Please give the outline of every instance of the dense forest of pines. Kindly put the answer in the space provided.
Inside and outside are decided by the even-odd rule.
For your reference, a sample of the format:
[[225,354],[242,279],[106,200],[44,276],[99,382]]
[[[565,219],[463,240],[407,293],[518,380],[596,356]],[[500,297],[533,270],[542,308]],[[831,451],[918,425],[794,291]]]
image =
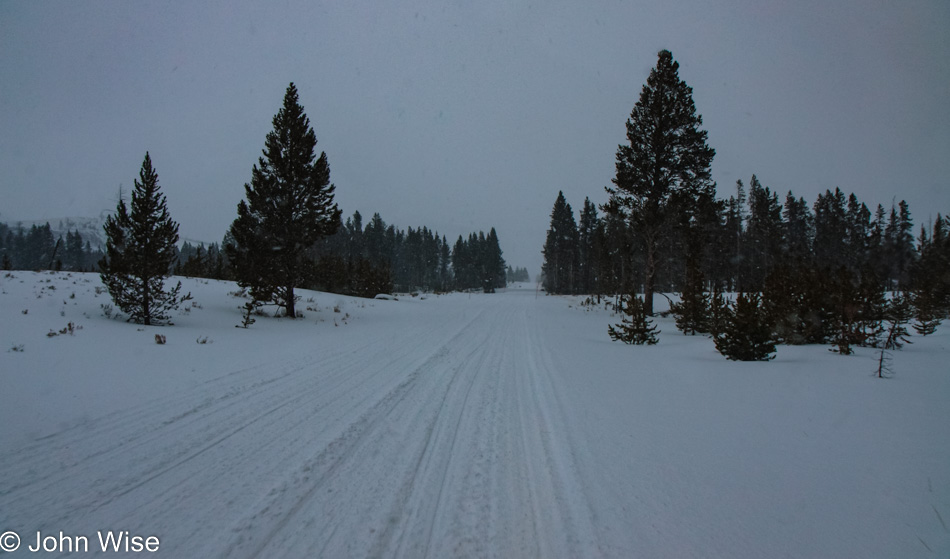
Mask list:
[[[828,271],[843,269],[852,276],[872,274],[890,291],[909,288],[928,278],[941,276],[927,271],[944,259],[930,254],[945,247],[950,220],[938,214],[933,223],[920,226],[915,240],[909,206],[902,201],[888,209],[879,204],[873,212],[853,194],[846,196],[838,189],[820,194],[813,205],[789,192],[783,202],[753,175],[747,192],[743,181],[737,181],[735,194],[724,200],[715,200],[704,221],[695,220],[689,225],[700,232],[702,240],[697,268],[702,274],[707,292],[716,288],[731,292],[763,291],[774,270],[804,267]],[[609,214],[602,215],[591,201],[585,198],[579,224],[561,192],[555,202],[544,249],[543,286],[551,294],[617,294],[643,291],[646,254],[636,232],[624,220]],[[672,224],[660,231],[657,292],[679,292],[683,288],[690,264],[685,231]]]
[[410,227],[404,231],[392,225],[387,225],[377,212],[364,227],[358,211],[339,227],[337,233],[316,244],[312,249],[313,274],[312,287],[328,291],[370,297],[378,293],[401,292],[466,290],[475,289],[491,292],[506,285],[506,268],[497,234],[493,227],[487,235],[483,232],[472,233],[466,238],[459,236],[453,245],[444,237],[424,226],[414,229]]
[[[668,51],[661,51],[627,123],[628,144],[618,146],[614,186],[606,188],[610,200],[599,207],[585,199],[578,223],[562,192],[556,197],[544,249],[543,284],[548,293],[625,296],[619,307],[626,317],[609,335],[629,343],[656,343],[651,321],[654,293],[679,293],[679,302],[670,302],[678,328],[689,334],[710,333],[718,350],[731,359],[769,359],[776,343],[831,343],[841,354],[849,354],[855,344],[890,349],[899,346],[906,323],[916,317],[915,329],[922,334],[931,333],[950,310],[950,220],[938,214],[933,223],[921,227],[915,243],[910,209],[904,200],[887,208],[878,204],[873,212],[853,194],[846,196],[839,188],[819,195],[813,206],[789,191],[783,201],[753,175],[748,186],[737,180],[735,195],[719,200],[709,170],[715,151],[706,145],[706,135],[692,100],[692,90],[678,76],[678,66]],[[739,293],[732,303],[723,292]]]

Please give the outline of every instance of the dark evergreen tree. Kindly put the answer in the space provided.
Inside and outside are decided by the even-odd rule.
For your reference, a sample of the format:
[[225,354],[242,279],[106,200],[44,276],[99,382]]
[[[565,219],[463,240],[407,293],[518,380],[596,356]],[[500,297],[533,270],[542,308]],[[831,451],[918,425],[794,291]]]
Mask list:
[[942,322],[943,318],[942,314],[932,297],[930,292],[923,291],[913,293],[913,306],[916,311],[916,316],[913,325],[914,330],[920,335],[925,336],[933,334]]
[[392,259],[392,247],[386,245],[386,232],[387,226],[378,212],[374,214],[364,231],[363,236],[366,248],[366,256],[372,265],[379,266],[385,263],[391,263]]
[[719,286],[715,286],[709,301],[708,322],[707,320],[708,331],[712,336],[714,340],[716,339],[727,330],[731,316],[731,310]]
[[743,258],[746,274],[742,284],[744,289],[756,291],[761,290],[766,276],[771,268],[781,257],[781,250],[783,239],[781,208],[776,195],[767,187],[762,186],[754,174],[750,182],[749,198],[750,206],[748,224],[744,241],[745,254]]
[[832,322],[831,328],[833,332],[831,340],[833,350],[842,355],[849,355],[853,353],[852,346],[863,345],[864,341],[864,331],[861,327],[861,313],[862,307],[859,294],[854,277],[846,266],[841,266],[829,283],[830,315]]
[[622,320],[620,324],[608,326],[608,334],[613,341],[621,341],[628,344],[641,345],[655,345],[658,341],[658,332],[657,327],[653,325],[642,300],[635,293],[625,297],[621,305]]
[[439,292],[446,292],[452,289],[451,264],[451,260],[450,249],[444,234],[439,244]]
[[775,342],[767,315],[762,306],[758,293],[740,293],[732,307],[727,305],[716,312],[726,315],[725,328],[714,338],[716,349],[728,359],[744,361],[766,361],[774,358]]
[[844,194],[837,187],[833,194],[829,191],[819,197],[815,204],[815,227],[814,254],[818,265],[831,270],[835,270],[848,264],[848,248],[846,243],[848,236]]
[[640,245],[634,243],[632,232],[626,222],[621,216],[614,214],[606,214],[602,228],[603,239],[599,245],[601,254],[598,260],[601,265],[601,270],[598,275],[601,280],[602,289],[604,293],[618,295],[637,291],[642,284],[642,266],[638,265],[642,262],[642,253],[639,249]]
[[887,303],[885,310],[885,317],[888,324],[886,329],[887,335],[882,347],[886,350],[897,350],[902,348],[905,343],[911,343],[908,337],[909,335],[906,326],[913,317],[913,310],[909,299],[905,293],[898,291],[891,298]]
[[67,269],[75,271],[80,271],[84,269],[85,264],[84,260],[83,241],[81,234],[77,231],[73,232],[67,230],[64,259]]
[[913,226],[908,206],[904,200],[899,203],[899,209],[892,206],[883,236],[883,255],[889,286],[892,290],[897,289],[904,289],[908,286],[910,278],[910,271],[916,256],[913,237]]
[[168,212],[165,196],[160,193],[157,174],[153,168],[150,157],[147,152],[131,196],[131,211],[128,210],[124,200],[120,199],[115,214],[108,217],[104,226],[107,242],[106,255],[99,263],[101,278],[116,305],[129,316],[129,320],[148,325],[165,323],[170,319],[169,312],[177,308],[183,299],[179,295],[181,287],[180,281],[172,290],[165,290],[164,285],[176,256],[176,244],[178,240],[178,224],[172,220]]
[[784,263],[772,268],[764,283],[763,292],[763,307],[769,321],[772,325],[777,340],[787,344],[797,345],[807,343],[810,328],[817,317],[813,309],[807,309],[805,291],[807,287],[805,282],[811,280],[801,260],[794,262]]
[[721,284],[726,283],[728,276],[727,258],[731,255],[725,241],[728,234],[724,228],[724,217],[727,211],[726,203],[715,198],[714,190],[702,191],[694,200],[695,204],[689,220],[684,223],[683,234],[686,250],[683,255],[684,279],[688,271],[688,259],[695,258],[703,275],[704,291],[714,282]]
[[669,225],[671,209],[683,206],[674,202],[677,197],[694,198],[701,192],[713,189],[710,167],[715,151],[706,144],[707,132],[700,129],[702,118],[696,112],[691,89],[678,75],[678,64],[667,49],[658,54],[657,67],[653,69],[627,122],[627,138],[630,144],[617,146],[615,186],[606,188],[611,198],[604,208],[607,212],[625,217],[638,238],[645,256],[644,302],[647,314],[653,315],[653,296],[656,285],[663,228]]
[[31,270],[54,269],[57,246],[50,224],[46,223],[42,226],[32,225],[23,242],[19,261],[23,262],[22,268]]
[[871,232],[871,213],[865,204],[859,202],[856,196],[852,193],[848,199],[846,217],[847,235],[846,242],[848,249],[846,263],[849,271],[856,273],[867,268],[869,261],[869,240]]
[[914,245],[913,230],[913,224],[908,205],[905,200],[901,200],[898,205],[899,209],[899,218],[895,245],[894,264],[895,275],[898,285],[903,286],[909,285],[910,271],[917,256]]
[[597,245],[597,235],[600,222],[598,218],[596,205],[590,202],[589,198],[585,198],[583,208],[581,212],[578,230],[578,267],[579,279],[578,292],[588,294],[599,293],[598,274],[600,267],[597,261],[598,254]]
[[950,221],[938,214],[929,235],[923,227],[917,247],[918,257],[911,269],[912,300],[916,313],[915,330],[922,335],[932,334],[947,315],[950,308],[950,236],[948,232]]
[[722,220],[723,224],[720,242],[722,246],[721,253],[723,260],[720,264],[721,268],[719,271],[720,279],[725,280],[728,288],[735,291],[741,290],[742,286],[740,282],[745,270],[743,242],[745,213],[744,205],[746,200],[744,186],[741,180],[736,180],[736,186],[737,194],[729,198],[725,205]]
[[867,268],[873,272],[886,283],[889,273],[887,261],[885,231],[887,221],[886,218],[886,213],[882,205],[879,204],[872,220],[870,224],[867,241]]
[[544,278],[544,287],[547,292],[555,294],[574,293],[576,287],[578,263],[578,231],[571,207],[560,190],[551,214],[551,221],[543,251],[544,260],[542,271]]
[[485,262],[484,266],[486,271],[484,280],[487,292],[494,292],[495,289],[504,288],[507,282],[505,270],[505,262],[502,256],[502,252],[497,234],[493,226],[486,238],[484,254]]
[[208,266],[209,264],[207,255],[204,249],[203,245],[199,245],[188,255],[184,263],[180,265],[180,270],[176,273],[188,277],[208,277],[209,273]]
[[12,231],[6,223],[0,223],[0,254],[2,254],[2,263],[0,266],[4,270],[12,270],[14,266],[13,258],[14,248],[13,244],[14,236]]
[[783,210],[784,236],[784,253],[786,257],[795,260],[803,260],[811,256],[812,240],[814,236],[814,218],[804,198],[795,198],[790,190],[787,195]]
[[466,243],[460,234],[452,250],[452,263],[456,289],[462,290],[469,289],[472,282],[470,278],[471,259],[469,255],[469,251]]
[[676,327],[688,335],[709,331],[709,298],[705,291],[705,280],[701,269],[696,250],[689,250],[689,256],[686,260],[686,274],[682,289],[680,302],[671,304],[671,310],[675,316]]
[[8,243],[12,250],[14,264],[16,269],[29,269],[28,262],[29,258],[25,232],[23,227],[17,225],[17,232]]
[[883,323],[886,306],[886,297],[884,280],[871,268],[870,264],[866,264],[864,271],[860,275],[857,286],[859,307],[858,316],[858,326],[860,334],[860,345],[870,347],[878,347],[881,341],[881,337],[884,333]]
[[250,288],[253,300],[275,303],[284,308],[288,317],[296,318],[294,289],[304,281],[308,270],[306,252],[316,241],[334,233],[340,225],[340,212],[333,200],[335,188],[330,182],[330,171],[325,152],[316,159],[314,150],[317,141],[309,120],[299,102],[296,88],[292,82],[287,89],[282,108],[273,119],[273,131],[267,134],[263,156],[253,168],[251,183],[245,185],[247,200],[238,204],[238,216],[230,228],[234,241],[226,247],[238,284]]

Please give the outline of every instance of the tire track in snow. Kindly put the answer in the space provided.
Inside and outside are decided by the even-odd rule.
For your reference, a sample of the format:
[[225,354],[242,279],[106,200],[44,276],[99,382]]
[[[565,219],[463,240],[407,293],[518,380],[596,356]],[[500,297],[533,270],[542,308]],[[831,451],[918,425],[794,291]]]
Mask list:
[[[383,352],[401,361],[410,360],[427,345],[424,335],[419,343],[407,343],[409,335],[396,336],[388,346],[362,357],[347,351],[323,361],[311,354],[276,366],[277,374],[269,373],[272,378],[231,386],[221,394],[218,387],[233,384],[233,374],[192,393],[177,394],[147,405],[114,414],[101,422],[94,421],[85,429],[72,429],[36,443],[0,460],[5,510],[17,524],[50,529],[97,511],[117,520],[165,499],[165,491],[180,492],[177,485],[192,475],[185,470],[204,470],[207,463],[218,459],[206,456],[239,433],[267,418],[268,427],[287,427],[305,423],[318,415],[332,413],[334,421],[344,418],[354,410],[348,394],[359,404],[373,398],[373,389],[388,385],[377,378],[393,371],[384,365],[377,365]],[[79,456],[65,465],[49,461],[49,456],[75,448]],[[316,364],[335,372],[315,382],[308,373]],[[268,437],[258,442],[275,447],[287,438]],[[294,413],[310,400],[318,401],[307,414]],[[203,466],[196,469],[186,465],[200,456]],[[248,376],[265,372],[264,366],[248,370]],[[234,454],[234,444],[214,455]],[[245,465],[254,461],[254,457],[238,456]],[[439,324],[424,334],[438,334]],[[168,480],[153,488],[157,481],[167,476]],[[51,515],[50,511],[61,511],[59,516]]]
[[267,502],[255,518],[237,530],[241,535],[225,555],[252,556],[400,557],[529,556],[598,556],[589,506],[574,463],[566,416],[556,397],[556,364],[544,354],[548,348],[527,320],[528,300],[486,302],[486,313],[443,344],[435,355],[412,372],[412,381],[383,407],[366,413],[365,423],[339,440],[341,450],[324,464],[314,464],[312,476],[282,489]]
[[[552,348],[546,339],[538,334],[538,330],[529,327],[526,315],[524,321],[526,337],[529,341],[527,351],[532,384],[529,390],[539,413],[539,425],[537,440],[543,449],[546,472],[553,489],[553,495],[558,506],[558,517],[555,522],[564,529],[560,536],[566,539],[564,546],[571,551],[570,555],[590,557],[595,552],[601,556],[605,555],[598,545],[592,506],[588,499],[583,477],[579,471],[576,455],[583,435],[575,435],[557,384],[559,369],[552,356],[557,354],[557,348]],[[557,549],[543,550],[545,556],[558,553]],[[539,541],[554,541],[548,538]]]
[[[445,492],[452,460],[456,458],[455,452],[463,414],[468,404],[472,389],[487,357],[484,349],[492,346],[484,341],[476,343],[466,340],[468,353],[456,367],[438,408],[426,429],[426,438],[411,476],[401,492],[406,498],[397,505],[404,510],[423,511],[415,515],[415,529],[405,530],[400,534],[396,547],[396,555],[405,556],[427,557],[433,542],[433,534],[440,510],[444,506]],[[460,402],[449,402],[456,384],[464,384]],[[433,497],[415,489],[429,486],[438,486],[438,491]],[[385,535],[378,543],[387,544]],[[444,431],[450,432],[450,435],[443,435]],[[386,548],[381,545],[380,552]]]
[[[533,298],[517,294],[448,300],[452,314],[441,316],[423,328],[406,329],[369,346],[314,349],[297,357],[229,373],[207,383],[54,435],[0,459],[0,482],[5,514],[32,529],[82,528],[123,523],[124,528],[163,534],[162,550],[173,555],[245,557],[264,556],[386,557],[589,556],[597,550],[587,498],[574,459],[576,437],[560,396],[555,363],[537,324],[528,320]],[[50,454],[64,457],[50,464]]]
[[[413,368],[402,383],[386,394],[350,425],[314,458],[308,461],[296,474],[297,478],[271,494],[259,507],[259,511],[233,529],[239,535],[221,556],[258,556],[278,551],[283,544],[282,532],[292,526],[296,517],[311,514],[305,509],[313,503],[319,491],[335,484],[341,476],[353,476],[361,461],[354,457],[386,439],[388,432],[383,428],[398,406],[406,407],[407,400],[411,400],[410,410],[414,409],[421,393],[427,394],[438,387],[438,382],[432,387],[419,385],[437,369],[441,363],[450,357],[453,345],[466,334],[467,327],[480,319],[480,311],[465,324],[456,328],[454,335]],[[337,526],[332,524],[326,543],[332,540]]]

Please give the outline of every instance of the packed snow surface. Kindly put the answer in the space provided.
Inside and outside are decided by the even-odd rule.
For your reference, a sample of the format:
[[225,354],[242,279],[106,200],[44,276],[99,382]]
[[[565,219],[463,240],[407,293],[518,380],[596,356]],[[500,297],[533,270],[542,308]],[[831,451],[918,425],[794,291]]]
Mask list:
[[397,300],[364,300],[301,290],[301,320],[261,317],[248,329],[239,328],[241,303],[231,282],[182,279],[194,297],[168,327],[142,327],[104,316],[110,302],[95,274],[13,272],[0,280],[0,532],[16,531],[24,543],[13,556],[26,556],[38,533],[89,536],[90,552],[98,551],[97,532],[110,530],[160,538],[160,557],[948,557],[950,548],[950,325],[894,354],[892,379],[874,378],[875,351],[863,349],[846,358],[821,347],[781,347],[772,363],[733,363],[718,354],[709,338],[684,336],[662,317],[660,344],[648,348],[610,342],[605,329],[618,318],[602,307],[582,307],[580,298],[550,297],[525,284],[494,294],[400,296]]

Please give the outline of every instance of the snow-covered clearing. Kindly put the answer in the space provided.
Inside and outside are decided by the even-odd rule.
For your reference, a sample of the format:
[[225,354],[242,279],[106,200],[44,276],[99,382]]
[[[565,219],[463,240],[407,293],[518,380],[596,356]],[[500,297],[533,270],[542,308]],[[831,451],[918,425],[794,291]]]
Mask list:
[[[171,327],[141,327],[104,317],[100,305],[110,303],[95,274],[13,272],[0,279],[0,532],[17,531],[24,544],[14,556],[26,555],[37,534],[88,535],[90,552],[98,550],[97,531],[113,530],[160,538],[159,555],[171,557],[947,557],[950,546],[950,325],[894,354],[893,379],[873,379],[874,353],[866,349],[844,358],[819,347],[781,347],[773,363],[732,363],[721,357],[707,338],[683,336],[664,318],[659,346],[633,347],[608,341],[606,325],[618,319],[602,309],[586,311],[575,298],[538,296],[531,285],[491,295],[463,294],[372,301],[302,291],[303,320],[260,319],[247,330],[238,328],[240,303],[231,283],[183,279],[195,302]],[[47,338],[71,322],[80,330]]]

